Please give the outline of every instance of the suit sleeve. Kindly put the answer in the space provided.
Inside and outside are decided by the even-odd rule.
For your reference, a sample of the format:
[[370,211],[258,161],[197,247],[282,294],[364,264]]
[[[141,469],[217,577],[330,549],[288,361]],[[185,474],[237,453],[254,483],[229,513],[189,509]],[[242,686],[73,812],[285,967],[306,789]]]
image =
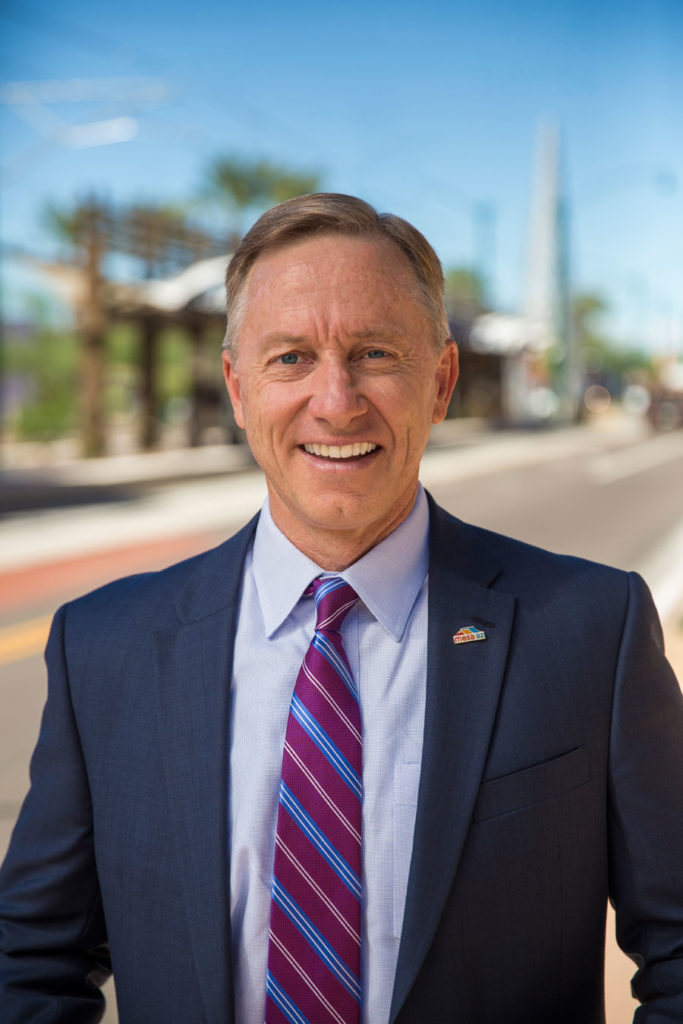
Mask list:
[[635,1013],[634,1024],[671,1024],[683,1021],[683,698],[673,672],[664,656],[661,629],[648,589],[639,577],[632,574],[615,690],[610,753],[610,897],[615,907],[618,943],[639,967],[632,981],[633,993],[642,1004]]
[[31,787],[20,814],[0,876],[0,1020],[5,1024],[33,1022],[92,1024],[102,1019],[105,1004],[100,988],[110,972],[106,937],[92,843],[92,813],[88,784],[70,698],[68,673],[64,651],[65,608],[55,616],[47,648],[48,692],[39,738],[31,763]]

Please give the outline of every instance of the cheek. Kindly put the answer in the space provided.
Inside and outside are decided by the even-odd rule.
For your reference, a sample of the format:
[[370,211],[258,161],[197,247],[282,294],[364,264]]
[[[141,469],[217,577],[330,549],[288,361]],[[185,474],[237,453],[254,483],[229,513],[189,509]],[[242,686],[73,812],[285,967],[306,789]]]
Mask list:
[[267,389],[257,395],[252,403],[245,403],[246,410],[247,430],[251,429],[253,435],[266,444],[273,446],[282,438],[293,423],[294,413],[290,403],[283,401],[281,396],[274,395],[271,390]]
[[399,386],[387,386],[377,397],[377,407],[394,432],[413,431],[424,426],[428,431],[432,416],[434,396],[430,388],[424,386],[424,382],[413,380]]

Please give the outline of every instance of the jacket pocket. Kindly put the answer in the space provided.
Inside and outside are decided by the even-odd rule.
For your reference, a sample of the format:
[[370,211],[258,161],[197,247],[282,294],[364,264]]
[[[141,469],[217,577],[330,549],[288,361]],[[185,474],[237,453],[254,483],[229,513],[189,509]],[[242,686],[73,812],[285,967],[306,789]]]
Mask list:
[[552,799],[589,781],[591,776],[588,752],[584,747],[579,747],[551,760],[484,783],[480,788],[473,815],[473,822],[479,822],[528,807]]

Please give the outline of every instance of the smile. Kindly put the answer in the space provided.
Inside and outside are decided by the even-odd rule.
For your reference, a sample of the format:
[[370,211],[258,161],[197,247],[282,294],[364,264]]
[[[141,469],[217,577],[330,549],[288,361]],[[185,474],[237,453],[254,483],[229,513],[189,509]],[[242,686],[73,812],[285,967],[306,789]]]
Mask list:
[[368,442],[355,442],[357,443],[342,445],[343,446],[312,443],[308,443],[303,445],[305,451],[310,454],[324,458],[335,459],[348,459],[354,457],[367,455],[376,449],[378,445]]

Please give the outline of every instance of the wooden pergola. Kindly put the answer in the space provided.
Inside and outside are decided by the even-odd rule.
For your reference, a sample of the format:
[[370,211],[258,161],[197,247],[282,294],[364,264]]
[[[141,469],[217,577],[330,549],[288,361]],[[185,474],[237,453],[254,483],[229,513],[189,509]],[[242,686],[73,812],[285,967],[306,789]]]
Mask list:
[[[158,444],[160,419],[158,376],[160,335],[169,327],[180,328],[189,337],[190,404],[188,444],[199,445],[207,422],[219,423],[221,416],[215,396],[220,393],[202,371],[207,337],[222,329],[225,320],[224,275],[230,249],[236,244],[236,238],[218,239],[185,225],[184,221],[162,211],[138,209],[117,211],[91,198],[78,206],[70,224],[75,260],[63,263],[38,261],[38,266],[49,276],[54,287],[71,306],[82,343],[81,371],[82,389],[82,434],[84,453],[91,456],[104,454],[106,437],[105,408],[106,332],[113,323],[134,323],[140,338],[137,391],[140,402],[139,446],[146,451]],[[121,283],[104,274],[105,258],[113,252],[131,258],[142,273],[131,281]],[[232,440],[238,435],[234,427]]]

